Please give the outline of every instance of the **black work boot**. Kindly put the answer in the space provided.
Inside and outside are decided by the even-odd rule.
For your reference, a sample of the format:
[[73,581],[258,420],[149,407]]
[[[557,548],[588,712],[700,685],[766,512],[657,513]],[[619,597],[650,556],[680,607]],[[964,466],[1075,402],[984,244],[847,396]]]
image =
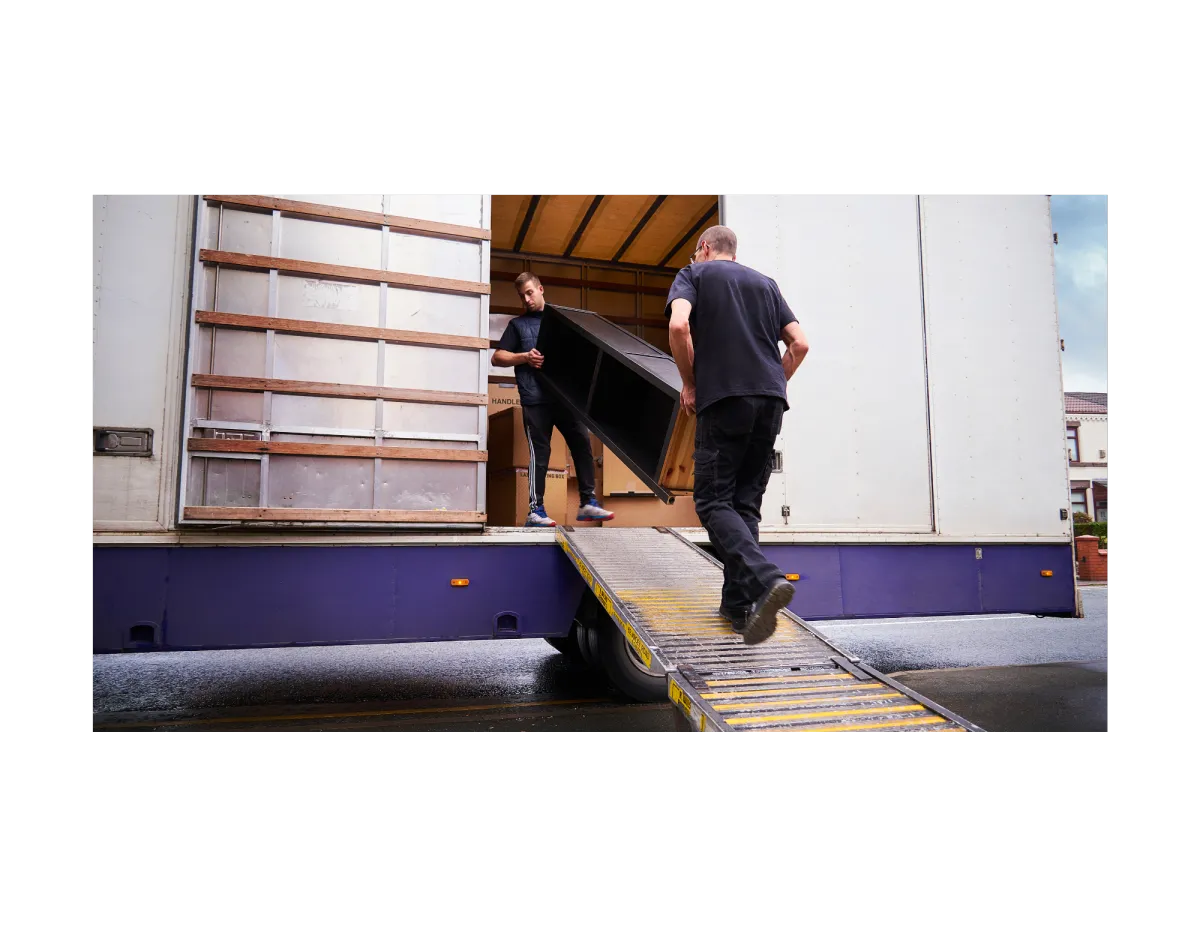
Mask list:
[[790,602],[794,594],[794,586],[785,579],[780,578],[772,582],[756,601],[748,614],[745,625],[742,631],[744,643],[748,645],[758,644],[770,638],[775,631],[778,611]]
[[748,611],[747,607],[734,608],[721,604],[718,613],[721,617],[729,621],[734,632],[741,634],[745,628]]

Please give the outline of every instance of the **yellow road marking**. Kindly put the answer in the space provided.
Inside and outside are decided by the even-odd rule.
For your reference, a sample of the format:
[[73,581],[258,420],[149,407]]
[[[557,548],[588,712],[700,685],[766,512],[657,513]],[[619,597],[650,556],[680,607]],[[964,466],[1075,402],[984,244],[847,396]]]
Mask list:
[[607,702],[605,698],[574,700],[555,700],[486,705],[377,710],[333,713],[276,715],[272,716],[241,716],[229,718],[207,718],[148,721],[116,722],[101,726],[102,728],[153,727],[169,725],[199,724],[260,723],[268,722],[324,720],[345,718],[395,716],[483,711],[589,704]]

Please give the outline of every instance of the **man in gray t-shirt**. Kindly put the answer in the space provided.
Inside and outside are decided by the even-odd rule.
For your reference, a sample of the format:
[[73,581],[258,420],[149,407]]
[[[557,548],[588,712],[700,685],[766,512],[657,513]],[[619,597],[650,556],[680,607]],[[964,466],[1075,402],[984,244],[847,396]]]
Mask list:
[[[670,347],[683,381],[681,402],[685,410],[697,416],[694,462],[694,498],[696,511],[725,569],[720,612],[748,644],[760,643],[774,634],[777,611],[789,603],[795,590],[778,567],[766,559],[757,542],[762,500],[771,472],[771,458],[787,404],[786,384],[808,352],[807,340],[773,279],[736,262],[737,237],[725,226],[715,226],[702,233],[690,264],[679,271],[668,293],[666,312],[670,319]],[[779,341],[788,345],[781,359]]]

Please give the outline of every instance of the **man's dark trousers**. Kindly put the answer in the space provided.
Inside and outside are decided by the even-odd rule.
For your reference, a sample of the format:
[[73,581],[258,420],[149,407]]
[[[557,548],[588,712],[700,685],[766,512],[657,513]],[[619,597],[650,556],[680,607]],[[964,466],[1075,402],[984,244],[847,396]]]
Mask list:
[[569,410],[556,400],[522,407],[526,433],[531,449],[531,458],[534,462],[530,506],[543,504],[547,472],[551,450],[552,429],[556,427],[563,435],[571,455],[577,476],[581,504],[592,497],[595,491],[595,471],[589,434],[581,421]]
[[770,583],[786,576],[779,568],[766,559],[758,545],[761,500],[770,476],[775,437],[780,433],[785,401],[774,396],[727,397],[712,404],[698,414],[694,458],[694,500],[696,511],[724,567],[723,605],[736,613],[749,608]]

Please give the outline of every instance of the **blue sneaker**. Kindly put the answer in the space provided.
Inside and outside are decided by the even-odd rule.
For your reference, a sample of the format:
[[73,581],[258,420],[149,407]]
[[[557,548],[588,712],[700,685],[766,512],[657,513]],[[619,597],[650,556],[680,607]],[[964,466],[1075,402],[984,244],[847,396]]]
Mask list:
[[600,507],[596,499],[593,495],[585,502],[581,504],[577,516],[577,521],[607,521],[613,519],[614,513]]
[[556,522],[547,516],[544,506],[540,505],[531,509],[528,515],[525,523],[525,527],[556,527]]

